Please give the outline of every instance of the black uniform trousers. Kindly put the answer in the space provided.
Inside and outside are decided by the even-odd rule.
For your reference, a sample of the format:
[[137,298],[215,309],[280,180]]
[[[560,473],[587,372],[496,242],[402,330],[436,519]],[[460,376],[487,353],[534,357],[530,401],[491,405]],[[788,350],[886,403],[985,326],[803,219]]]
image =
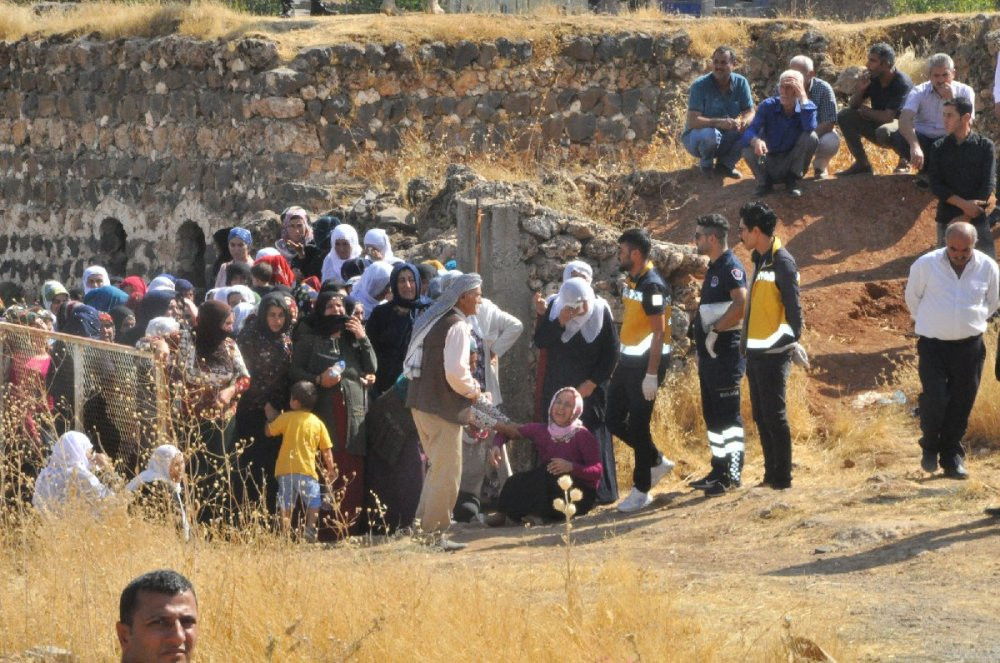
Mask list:
[[919,399],[920,422],[922,435],[920,444],[924,451],[938,454],[941,466],[945,468],[955,468],[957,458],[964,458],[964,451],[961,444],[978,390],[986,353],[981,334],[957,341],[945,341],[921,336],[917,342],[918,360],[918,369],[922,390]]
[[791,437],[786,408],[786,390],[791,364],[791,352],[781,352],[770,354],[756,354],[747,356],[747,373],[753,417],[759,433],[765,465],[764,483],[774,486],[785,487],[791,484],[791,466],[792,460]]
[[[651,487],[651,468],[659,463],[661,455],[653,441],[650,429],[650,421],[655,401],[647,401],[642,392],[642,383],[645,377],[647,364],[645,358],[640,365],[630,366],[617,365],[611,379],[608,396],[607,424],[611,433],[633,449],[635,458],[633,474],[633,482],[636,489],[647,494]],[[661,359],[657,379],[658,385],[663,383],[670,357],[665,356]]]
[[[698,370],[701,395],[702,411],[708,434],[710,448],[713,459],[724,459],[732,453],[744,453],[744,438],[743,423],[740,410],[740,384],[746,369],[746,361],[739,349],[740,334],[732,332],[723,332],[718,338],[714,348],[717,356],[713,359],[700,346],[698,354]],[[740,477],[738,469],[734,478]],[[741,458],[734,459],[739,462]]]

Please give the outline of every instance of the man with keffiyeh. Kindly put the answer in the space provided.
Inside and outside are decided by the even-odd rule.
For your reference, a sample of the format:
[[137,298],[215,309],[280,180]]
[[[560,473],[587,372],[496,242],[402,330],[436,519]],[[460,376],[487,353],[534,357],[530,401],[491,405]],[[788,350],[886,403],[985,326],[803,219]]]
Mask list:
[[477,274],[463,274],[452,277],[441,295],[429,309],[416,320],[404,365],[404,374],[410,381],[406,402],[411,412],[429,464],[416,514],[423,532],[442,535],[438,543],[446,551],[463,549],[465,545],[448,540],[443,535],[450,525],[452,508],[459,492],[462,451],[462,425],[467,422],[469,407],[480,398],[480,387],[471,373],[469,363],[471,328],[467,318],[476,313],[481,297],[481,277]]

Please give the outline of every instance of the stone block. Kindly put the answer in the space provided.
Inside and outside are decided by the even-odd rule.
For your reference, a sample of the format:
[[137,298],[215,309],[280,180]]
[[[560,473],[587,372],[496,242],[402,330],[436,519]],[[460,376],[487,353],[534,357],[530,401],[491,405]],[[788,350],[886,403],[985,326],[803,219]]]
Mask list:
[[286,119],[298,117],[303,115],[305,110],[305,103],[301,98],[295,97],[281,97],[273,96],[253,100],[250,105],[251,113],[267,118],[282,119]]
[[311,82],[312,77],[301,72],[288,67],[280,67],[268,71],[264,73],[264,90],[268,95],[275,96],[288,96],[294,94]]
[[550,240],[540,245],[539,248],[547,257],[565,262],[576,258],[580,253],[582,246],[580,241],[573,237],[565,235],[557,235]]
[[562,55],[578,61],[589,62],[593,59],[595,51],[593,43],[589,38],[580,36],[573,39],[563,48]]
[[477,59],[477,64],[485,69],[489,69],[493,67],[495,61],[499,56],[499,52],[496,46],[492,43],[487,42],[479,45],[480,51],[479,56]]
[[605,94],[604,89],[599,87],[592,87],[585,90],[579,94],[580,111],[585,113],[590,112],[600,103]]
[[571,112],[566,121],[566,129],[569,137],[572,142],[579,143],[586,142],[592,139],[597,129],[597,118],[593,114],[577,112]]
[[598,61],[606,63],[610,62],[616,58],[620,58],[622,53],[619,41],[616,37],[609,35],[602,35],[595,49],[595,54]]
[[479,46],[474,43],[467,40],[461,40],[454,46],[454,54],[452,60],[452,68],[457,71],[469,66],[479,58],[480,54]]
[[559,230],[558,223],[550,217],[543,215],[539,215],[521,219],[520,224],[522,229],[526,232],[544,241],[551,239]]
[[636,140],[650,140],[656,131],[658,126],[657,116],[649,113],[633,115],[629,120],[629,127],[635,134]]

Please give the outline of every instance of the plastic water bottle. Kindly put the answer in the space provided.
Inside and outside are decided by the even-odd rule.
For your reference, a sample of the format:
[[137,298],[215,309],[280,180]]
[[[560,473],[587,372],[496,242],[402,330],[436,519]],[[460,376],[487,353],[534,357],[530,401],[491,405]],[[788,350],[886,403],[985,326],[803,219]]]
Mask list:
[[346,365],[344,360],[340,360],[330,367],[327,372],[330,378],[334,378],[338,377],[342,374],[344,370]]

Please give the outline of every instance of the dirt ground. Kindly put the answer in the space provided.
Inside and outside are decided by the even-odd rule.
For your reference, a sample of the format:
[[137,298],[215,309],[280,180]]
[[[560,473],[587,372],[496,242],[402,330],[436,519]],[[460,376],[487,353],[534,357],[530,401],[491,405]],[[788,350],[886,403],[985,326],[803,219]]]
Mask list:
[[[636,560],[669,586],[682,589],[679,609],[706,612],[719,622],[719,638],[731,638],[752,625],[774,625],[803,614],[829,624],[853,659],[876,661],[1000,661],[1000,616],[990,598],[1000,579],[1000,560],[995,553],[1000,520],[982,516],[982,507],[999,501],[1000,458],[975,451],[968,462],[973,478],[963,483],[920,472],[916,421],[910,413],[913,403],[894,409],[879,451],[842,463],[820,448],[796,448],[795,485],[789,492],[752,487],[761,477],[759,450],[751,445],[744,489],[713,500],[685,487],[686,477],[674,476],[660,484],[655,509],[627,517],[607,508],[580,521],[574,535],[579,564],[614,556]],[[779,190],[766,199],[780,215],[779,235],[797,261],[801,272],[808,349],[813,362],[809,391],[817,414],[893,378],[899,364],[913,358],[915,341],[902,293],[910,263],[935,243],[934,198],[915,187],[912,176],[893,175],[811,182],[801,200],[792,199]],[[721,211],[735,227],[738,207],[752,197],[753,181],[706,185],[699,173],[684,171],[655,199],[641,200],[657,238],[680,243],[691,243],[697,215]],[[492,530],[466,525],[455,537],[471,543],[469,556],[478,559],[500,555],[523,564],[549,557],[561,543],[557,526]],[[735,251],[746,262],[748,253],[740,246]]]

